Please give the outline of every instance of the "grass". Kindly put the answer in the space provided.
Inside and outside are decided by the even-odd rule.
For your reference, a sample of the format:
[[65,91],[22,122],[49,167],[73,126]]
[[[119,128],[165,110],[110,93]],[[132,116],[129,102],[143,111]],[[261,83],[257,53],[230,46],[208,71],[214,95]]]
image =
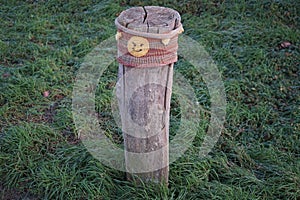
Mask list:
[[[132,6],[146,5],[144,1],[132,0],[109,1],[75,0],[70,2],[54,0],[50,1],[6,1],[0,0],[0,175],[0,199],[231,199],[300,199],[300,95],[299,91],[300,61],[300,22],[299,18],[300,4],[294,0],[262,1],[214,1],[210,0],[162,1],[153,0],[147,1],[147,5],[162,5],[176,9],[181,13],[185,34],[201,43],[213,58],[222,74],[227,96],[227,112],[225,128],[210,156],[199,160],[197,152],[202,140],[201,134],[208,123],[209,115],[204,114],[201,128],[191,147],[184,155],[170,166],[170,177],[169,188],[149,184],[139,185],[126,181],[125,174],[104,166],[90,155],[81,142],[76,139],[77,131],[73,122],[71,104],[73,86],[76,74],[86,54],[102,41],[115,34],[116,30],[113,21],[121,11]],[[96,101],[100,119],[107,133],[117,143],[121,141],[120,132],[112,118],[110,111],[111,92],[117,76],[117,64],[113,63],[105,72],[98,85]],[[209,94],[200,74],[184,60],[180,59],[174,68],[188,79],[194,89],[201,106],[209,108]],[[171,113],[171,135],[179,124],[180,108],[177,107],[178,96],[174,94]],[[42,94],[46,91],[51,93],[46,97]]]

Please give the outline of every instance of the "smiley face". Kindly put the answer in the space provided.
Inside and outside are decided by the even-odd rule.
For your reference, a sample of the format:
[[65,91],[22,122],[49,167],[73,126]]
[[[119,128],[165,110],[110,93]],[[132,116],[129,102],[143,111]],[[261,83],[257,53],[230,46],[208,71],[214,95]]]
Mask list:
[[129,39],[127,44],[128,52],[132,55],[136,57],[141,57],[147,54],[150,48],[148,40],[142,37],[134,36]]

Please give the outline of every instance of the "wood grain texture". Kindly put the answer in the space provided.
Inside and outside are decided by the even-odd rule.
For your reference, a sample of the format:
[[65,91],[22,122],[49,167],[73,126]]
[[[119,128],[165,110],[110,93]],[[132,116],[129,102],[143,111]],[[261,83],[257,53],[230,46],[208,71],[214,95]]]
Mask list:
[[[119,64],[119,80],[117,86],[117,96],[119,104],[119,109],[121,114],[122,128],[126,153],[125,154],[126,169],[130,172],[137,170],[144,169],[144,167],[140,168],[136,166],[138,162],[132,162],[133,158],[131,153],[145,153],[145,158],[141,160],[143,166],[149,166],[147,172],[139,173],[127,173],[128,180],[133,180],[135,174],[144,181],[163,182],[168,184],[168,179],[169,169],[168,165],[169,159],[169,153],[168,148],[164,148],[169,146],[169,124],[170,104],[172,89],[173,67],[173,63],[160,67],[153,66],[142,68],[133,68]],[[172,9],[152,6],[140,7],[131,8],[121,13],[117,20],[124,26],[130,29],[151,33],[167,33],[177,28],[180,22],[180,17],[178,13]],[[147,154],[159,150],[161,152],[153,157],[146,158]],[[163,167],[153,170],[150,166],[157,166],[157,163]]]

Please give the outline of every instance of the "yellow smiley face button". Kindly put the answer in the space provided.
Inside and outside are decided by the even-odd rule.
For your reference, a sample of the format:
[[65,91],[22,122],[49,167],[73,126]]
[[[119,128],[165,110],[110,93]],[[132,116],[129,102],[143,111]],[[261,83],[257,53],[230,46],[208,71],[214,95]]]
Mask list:
[[134,36],[129,39],[127,44],[128,52],[133,56],[137,57],[141,57],[147,54],[150,48],[148,40],[142,37]]

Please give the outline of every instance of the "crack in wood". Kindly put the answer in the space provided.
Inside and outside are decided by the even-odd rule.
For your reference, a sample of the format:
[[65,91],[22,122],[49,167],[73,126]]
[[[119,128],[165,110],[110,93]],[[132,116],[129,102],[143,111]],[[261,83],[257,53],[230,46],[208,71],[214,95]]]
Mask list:
[[170,76],[169,78],[170,74],[170,67],[172,66],[168,66],[167,73],[166,83],[165,87],[164,102],[164,109],[167,110],[167,109],[168,103],[167,105],[168,91],[169,80]]
[[[147,11],[144,5],[143,7],[142,7],[145,13],[143,21],[144,24],[146,20],[148,15]],[[148,22],[147,23],[148,25]]]
[[[178,26],[178,18],[175,18],[175,21],[173,30],[175,30]],[[174,15],[173,16],[174,18]]]

